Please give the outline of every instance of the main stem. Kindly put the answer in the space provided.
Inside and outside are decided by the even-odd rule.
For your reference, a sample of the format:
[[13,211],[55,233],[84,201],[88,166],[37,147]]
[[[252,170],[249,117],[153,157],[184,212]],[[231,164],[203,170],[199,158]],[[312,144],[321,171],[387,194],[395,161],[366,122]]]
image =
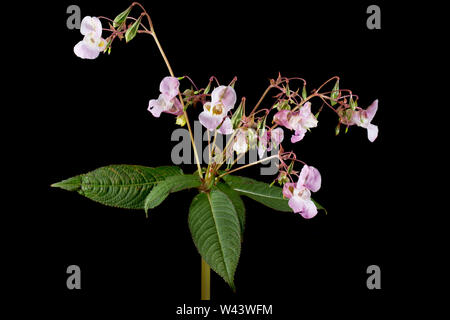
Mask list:
[[[201,268],[201,300],[210,300],[210,268],[208,264],[202,259]],[[183,113],[185,118],[189,133],[195,157],[197,163],[198,173],[201,180],[203,177],[198,154],[193,136],[192,131],[187,113],[185,109],[184,102],[180,92],[179,96],[183,109]],[[165,62],[171,76],[175,78],[173,71],[167,58],[157,37],[151,22],[150,18],[147,14],[151,28],[152,33],[151,33],[156,43]]]
[[210,300],[210,267],[202,258],[201,263],[201,300]]

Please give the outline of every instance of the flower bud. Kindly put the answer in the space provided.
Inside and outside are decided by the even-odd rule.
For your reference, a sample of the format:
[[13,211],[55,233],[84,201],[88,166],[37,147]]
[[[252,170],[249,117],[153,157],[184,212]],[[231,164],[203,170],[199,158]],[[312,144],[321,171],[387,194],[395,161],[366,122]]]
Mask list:
[[113,24],[114,28],[120,27],[119,26],[123,23],[124,23],[128,16],[132,8],[131,5],[130,7],[118,15],[116,17],[113,22]]
[[283,185],[288,182],[289,182],[289,178],[288,180],[287,173],[283,171],[281,173],[280,171],[279,177],[278,175],[277,182],[280,184],[278,185]]

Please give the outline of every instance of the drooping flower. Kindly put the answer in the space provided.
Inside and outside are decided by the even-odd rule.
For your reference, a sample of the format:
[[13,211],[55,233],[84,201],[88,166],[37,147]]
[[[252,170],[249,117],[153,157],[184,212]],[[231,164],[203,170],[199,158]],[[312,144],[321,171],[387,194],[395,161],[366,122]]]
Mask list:
[[305,165],[302,169],[297,183],[286,183],[283,188],[283,195],[289,199],[288,205],[292,208],[295,213],[300,213],[304,218],[309,219],[313,217],[317,214],[317,207],[311,199],[311,191],[315,192],[319,190],[321,185],[321,177],[319,171],[313,167]]
[[165,77],[160,84],[160,90],[161,94],[159,95],[158,99],[151,99],[149,102],[148,111],[150,111],[154,117],[160,117],[161,113],[166,113],[173,114],[178,116],[183,114],[183,109],[182,105],[180,101],[177,97],[179,88],[179,82],[177,78],[173,77]]
[[102,31],[102,26],[100,20],[96,17],[85,16],[82,21],[80,31],[84,36],[83,40],[77,43],[74,48],[74,53],[79,57],[85,59],[94,59],[98,57],[100,52],[106,49],[106,41],[101,37]]
[[236,151],[237,154],[246,153],[249,147],[247,140],[247,133],[245,130],[241,129],[239,129],[235,136],[235,140],[233,144],[233,150]]
[[274,115],[274,122],[287,128],[287,129],[294,130],[294,133],[291,137],[291,142],[294,143],[302,140],[307,130],[313,127],[316,127],[318,122],[315,116],[311,111],[311,102],[307,102],[297,111],[281,110]]
[[203,107],[204,107],[204,111],[200,113],[199,120],[204,127],[211,131],[215,130],[218,126],[222,123],[218,131],[223,134],[229,134],[233,132],[231,121],[229,117],[227,117],[228,112],[233,108],[236,101],[236,94],[234,89],[230,86],[219,86],[212,91],[211,98],[211,102],[206,102]]
[[276,148],[281,144],[284,138],[284,133],[283,129],[278,127],[279,128],[272,129],[270,133],[272,146]]
[[377,138],[378,134],[378,127],[371,122],[375,115],[377,111],[378,107],[378,99],[373,101],[371,105],[365,110],[359,110],[354,112],[352,118],[353,123],[359,126],[367,129],[368,137],[369,141],[373,142]]
[[265,129],[261,129],[258,138],[258,154],[259,158],[262,158],[264,155],[264,153],[268,147],[269,139],[270,139],[268,131]]
[[265,150],[270,151],[273,149],[271,148],[276,148],[280,145],[284,138],[284,133],[282,128],[276,128],[270,131],[262,130],[259,136],[258,147],[258,154],[260,158],[262,158],[264,154]]

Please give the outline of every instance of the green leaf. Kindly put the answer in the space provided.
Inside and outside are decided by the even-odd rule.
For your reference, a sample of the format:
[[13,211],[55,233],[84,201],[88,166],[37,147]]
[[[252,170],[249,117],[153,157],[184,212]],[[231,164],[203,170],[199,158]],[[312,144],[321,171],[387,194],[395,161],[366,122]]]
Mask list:
[[340,91],[339,90],[339,79],[337,79],[330,96],[331,100],[330,101],[332,106],[334,106],[337,102],[337,100],[339,96]]
[[274,186],[270,187],[267,183],[257,181],[253,179],[239,176],[225,175],[223,178],[226,183],[234,190],[240,194],[246,196],[271,208],[280,211],[288,212],[292,212],[292,210],[288,205],[288,199],[283,198],[282,189],[279,187]]
[[231,287],[234,291],[234,276],[240,255],[241,247],[240,230],[239,221],[234,207],[229,198],[221,191],[214,187],[209,193],[200,193],[192,201],[189,211],[189,226],[194,243],[202,257],[212,269],[222,277]]
[[307,97],[306,85],[304,85],[302,91],[302,97],[305,101]]
[[125,21],[129,14],[132,8],[131,5],[130,7],[118,15],[116,17],[113,22],[114,29],[120,26]]
[[153,168],[149,167],[133,165],[111,165],[96,169],[88,173],[79,175],[51,185],[57,187],[70,191],[76,191],[80,194],[94,201],[110,206],[131,209],[144,209],[144,200],[154,186],[170,176],[178,175],[182,175],[181,169],[174,166],[165,166]]
[[[237,176],[227,175],[222,178],[230,187],[241,195],[244,195],[266,206],[279,211],[286,212],[292,212],[292,210],[288,204],[288,199],[283,197],[282,188],[275,186],[270,186],[269,184],[245,177]],[[311,199],[316,205],[317,209],[327,211],[322,206],[312,199]]]
[[193,175],[179,175],[167,177],[165,180],[157,184],[151,191],[147,196],[144,203],[144,209],[146,213],[150,209],[154,208],[163,202],[167,198],[170,193],[180,191],[186,189],[199,187],[202,183],[200,179],[198,173]]
[[245,226],[245,221],[246,217],[245,206],[239,194],[232,189],[226,184],[221,182],[217,184],[217,188],[228,196],[236,211],[240,226],[241,233],[241,240],[242,242]]
[[130,28],[128,28],[125,34],[125,38],[126,42],[128,42],[132,40],[136,35],[141,22],[142,16],[140,16],[133,24]]

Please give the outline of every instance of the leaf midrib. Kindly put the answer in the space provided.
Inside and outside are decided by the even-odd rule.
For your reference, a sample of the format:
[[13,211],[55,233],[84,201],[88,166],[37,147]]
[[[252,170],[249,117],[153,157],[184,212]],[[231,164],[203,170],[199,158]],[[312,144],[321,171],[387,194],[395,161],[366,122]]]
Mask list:
[[[159,183],[164,181],[165,180],[161,180],[159,181],[149,182],[138,184],[98,184],[82,183],[79,185],[86,185],[98,187],[103,186],[116,186],[120,187],[131,186],[141,186],[146,185]],[[76,185],[78,184],[73,184]]]
[[239,192],[244,193],[250,194],[258,196],[263,197],[274,199],[281,200],[285,200],[285,199],[280,197],[270,196],[264,194],[251,192],[250,191],[237,188],[233,188],[234,190]]
[[231,281],[230,273],[228,267],[224,254],[222,243],[221,239],[220,234],[217,228],[217,224],[213,208],[211,200],[211,196],[208,192],[207,194],[207,198],[211,209],[212,216],[214,221],[214,226],[216,230],[216,232],[218,236],[219,244],[220,248],[220,252],[222,256],[224,263],[226,271],[228,278],[229,281]]

